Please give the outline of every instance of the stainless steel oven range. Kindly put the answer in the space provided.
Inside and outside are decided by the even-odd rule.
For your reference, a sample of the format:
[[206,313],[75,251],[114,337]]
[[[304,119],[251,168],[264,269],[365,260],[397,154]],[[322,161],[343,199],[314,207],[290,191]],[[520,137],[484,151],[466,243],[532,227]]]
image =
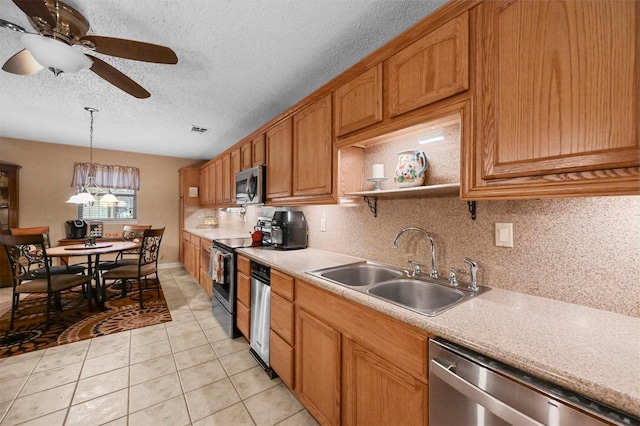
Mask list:
[[245,238],[223,239],[214,240],[211,252],[212,286],[212,311],[214,316],[222,326],[229,337],[234,338],[239,337],[241,334],[237,328],[236,321],[236,295],[237,287],[236,278],[237,258],[236,249],[251,246],[252,242],[251,237]]

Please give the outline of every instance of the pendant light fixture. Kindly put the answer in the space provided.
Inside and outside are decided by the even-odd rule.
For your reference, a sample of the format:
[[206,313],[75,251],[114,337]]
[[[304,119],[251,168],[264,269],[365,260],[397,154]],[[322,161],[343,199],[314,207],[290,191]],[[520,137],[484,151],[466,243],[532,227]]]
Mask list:
[[95,182],[94,167],[92,154],[93,142],[93,116],[94,112],[98,112],[97,108],[89,107],[83,108],[90,113],[90,157],[88,177],[84,185],[79,188],[78,192],[67,200],[67,203],[84,204],[94,205],[96,203],[96,199],[93,194],[97,195],[101,193],[105,193],[100,199],[99,204],[113,205],[118,203],[120,201],[110,191],[102,188]]

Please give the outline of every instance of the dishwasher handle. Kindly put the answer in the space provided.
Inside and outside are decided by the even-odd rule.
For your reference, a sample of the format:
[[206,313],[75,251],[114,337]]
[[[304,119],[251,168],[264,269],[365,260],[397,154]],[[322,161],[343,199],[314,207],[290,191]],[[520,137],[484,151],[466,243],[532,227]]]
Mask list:
[[435,359],[431,359],[430,372],[442,380],[457,391],[499,417],[511,424],[516,424],[524,426],[544,426],[543,424],[520,412],[469,382],[458,375],[454,372],[455,365],[446,366]]

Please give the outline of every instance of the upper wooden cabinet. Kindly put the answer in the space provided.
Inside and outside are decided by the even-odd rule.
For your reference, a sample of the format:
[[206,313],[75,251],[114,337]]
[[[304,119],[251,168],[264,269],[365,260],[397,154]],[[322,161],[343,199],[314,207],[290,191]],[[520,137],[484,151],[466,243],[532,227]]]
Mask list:
[[332,157],[333,151],[331,127],[331,95],[328,95],[293,116],[293,196],[303,196],[330,195],[332,191]]
[[435,102],[469,89],[469,17],[467,11],[457,18],[443,25],[415,42],[388,59],[388,115],[393,117]]
[[638,133],[640,104],[639,87],[640,50],[638,32],[640,2],[618,1],[490,1],[479,5],[476,53],[477,71],[476,75],[477,99],[475,111],[475,136],[463,149],[462,195],[468,199],[527,198],[591,195],[639,194],[638,167],[640,163]]
[[260,136],[252,140],[251,144],[252,146],[252,166],[262,165],[266,163],[266,143],[265,134],[261,134]]
[[241,157],[241,149],[239,148],[231,152],[230,156],[231,160],[231,171],[230,180],[229,184],[231,192],[231,202],[235,202],[236,196],[236,191],[235,178],[236,174],[242,170]]
[[[200,177],[200,172],[198,168],[192,168],[184,167],[179,170],[180,182],[179,195],[183,200],[185,206],[196,206],[200,205],[199,195]],[[196,192],[191,194],[190,188],[196,188]]]
[[336,135],[341,136],[379,122],[383,120],[383,111],[382,107],[383,97],[382,62],[376,66],[365,72],[348,83],[337,89],[334,94],[334,126]]
[[240,148],[241,156],[240,154],[241,164],[241,170],[243,170],[252,167],[253,163],[252,150],[252,144],[250,141],[243,144]]
[[266,131],[267,177],[267,199],[271,200],[279,198],[290,197],[292,189],[292,167],[293,149],[292,126],[292,118],[288,118]]
[[231,199],[231,153],[223,155],[222,160],[222,203],[226,204],[230,203]]
[[214,176],[214,183],[213,187],[214,189],[213,198],[211,196],[212,204],[222,204],[223,200],[223,157],[217,157],[213,164]]
[[215,202],[214,195],[215,188],[214,187],[214,168],[213,163],[209,163],[209,164],[202,166],[200,170],[200,184],[199,197],[201,206],[207,206],[211,205]]

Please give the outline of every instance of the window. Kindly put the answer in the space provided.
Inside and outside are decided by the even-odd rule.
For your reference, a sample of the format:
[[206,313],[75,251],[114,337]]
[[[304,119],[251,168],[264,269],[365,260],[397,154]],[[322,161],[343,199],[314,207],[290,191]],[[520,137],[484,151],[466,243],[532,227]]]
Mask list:
[[100,201],[103,194],[93,194],[97,201],[94,205],[86,204],[78,204],[78,219],[107,221],[112,220],[116,221],[119,220],[137,219],[137,191],[126,189],[114,189],[110,191],[120,200],[117,204],[101,204]]

